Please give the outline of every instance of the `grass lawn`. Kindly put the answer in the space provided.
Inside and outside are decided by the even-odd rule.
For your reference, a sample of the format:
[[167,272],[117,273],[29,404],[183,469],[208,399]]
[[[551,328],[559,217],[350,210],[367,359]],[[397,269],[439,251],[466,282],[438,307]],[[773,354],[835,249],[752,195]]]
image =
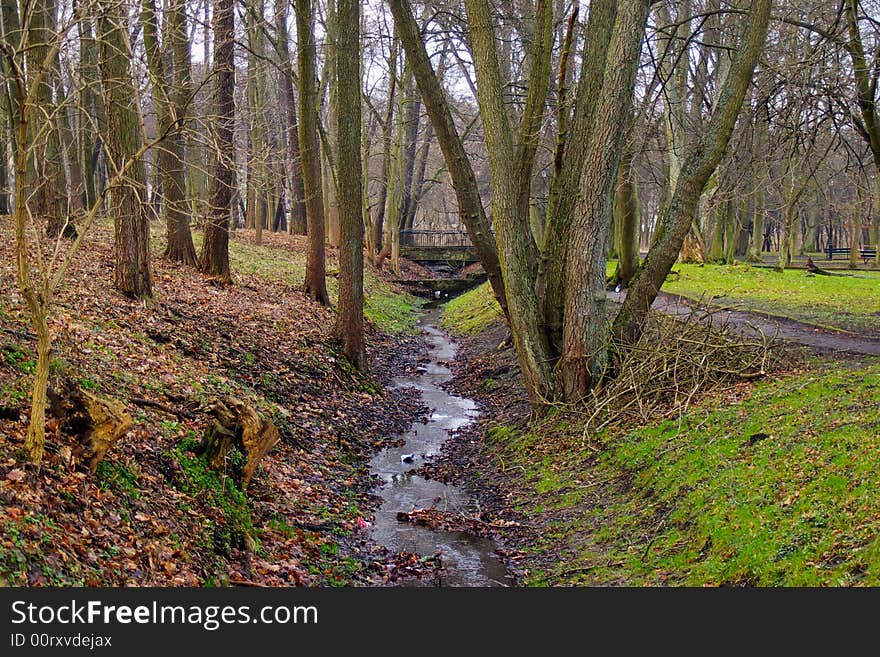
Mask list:
[[663,287],[665,291],[722,305],[734,305],[747,310],[754,310],[787,317],[814,324],[862,333],[880,333],[880,273],[861,271],[843,276],[817,276],[793,269],[780,273],[768,268],[759,268],[741,264],[731,266],[676,264],[670,276]]
[[596,436],[585,444],[574,416],[557,416],[553,431],[569,437],[555,440],[549,453],[545,430],[523,435],[502,427],[489,432],[507,468],[523,470],[529,484],[518,500],[522,512],[548,527],[531,551],[553,555],[555,565],[530,574],[531,585],[558,584],[712,585],[729,584],[776,585],[880,585],[880,405],[880,365],[813,364],[809,371],[762,382],[731,397],[711,400],[675,419],[614,436],[604,436],[605,447],[596,455]]

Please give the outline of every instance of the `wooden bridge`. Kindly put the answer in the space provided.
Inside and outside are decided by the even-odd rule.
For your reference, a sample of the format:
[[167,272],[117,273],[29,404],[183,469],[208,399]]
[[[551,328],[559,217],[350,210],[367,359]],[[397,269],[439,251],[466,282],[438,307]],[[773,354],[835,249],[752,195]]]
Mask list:
[[400,255],[412,261],[423,263],[452,262],[465,264],[478,261],[476,253],[467,233],[462,231],[446,231],[409,230],[400,232]]

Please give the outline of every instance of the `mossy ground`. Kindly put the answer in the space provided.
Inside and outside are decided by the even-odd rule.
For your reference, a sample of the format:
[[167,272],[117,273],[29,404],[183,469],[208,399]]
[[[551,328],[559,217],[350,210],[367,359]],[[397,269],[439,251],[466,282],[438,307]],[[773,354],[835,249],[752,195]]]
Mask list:
[[[591,433],[584,430],[584,413],[575,408],[556,409],[541,423],[493,426],[489,420],[478,459],[487,466],[474,480],[478,488],[500,486],[509,512],[527,528],[513,543],[523,551],[521,575],[525,585],[712,585],[811,586],[880,585],[880,362],[870,359],[836,361],[814,358],[792,365],[757,382],[736,384],[647,424]],[[850,295],[850,302],[863,319],[872,307],[854,303],[880,279],[806,278],[803,272],[778,273],[743,267],[677,267],[692,289],[717,289],[739,280],[754,298],[787,297],[787,309],[804,309],[821,300],[812,284],[818,280],[828,294]],[[484,291],[477,290],[446,306],[445,325],[458,334],[474,334],[498,320]],[[490,408],[493,391],[477,386],[473,390]],[[825,300],[828,314],[842,302]]]
[[526,433],[498,427],[489,433],[490,445],[507,467],[524,473],[524,487],[517,498],[518,511],[546,530],[528,549],[533,561],[544,565],[528,572],[527,585],[563,584],[825,586],[880,584],[880,412],[880,365],[825,364],[704,401],[681,416],[614,435],[584,436],[574,416],[556,416]]

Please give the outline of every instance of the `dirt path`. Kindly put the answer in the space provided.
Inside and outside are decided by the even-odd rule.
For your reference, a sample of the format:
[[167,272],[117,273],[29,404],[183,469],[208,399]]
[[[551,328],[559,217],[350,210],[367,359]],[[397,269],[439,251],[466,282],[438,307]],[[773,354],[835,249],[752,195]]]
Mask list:
[[[738,310],[712,309],[710,320],[714,323],[731,325],[747,334],[759,334],[776,335],[787,341],[805,346],[818,353],[880,356],[880,339],[874,339],[847,332],[829,330],[785,318],[759,313]],[[681,296],[660,292],[652,307],[656,310],[677,317],[687,317],[706,310],[705,306]],[[608,292],[608,298],[615,303],[622,303],[625,297],[625,292],[612,292]]]

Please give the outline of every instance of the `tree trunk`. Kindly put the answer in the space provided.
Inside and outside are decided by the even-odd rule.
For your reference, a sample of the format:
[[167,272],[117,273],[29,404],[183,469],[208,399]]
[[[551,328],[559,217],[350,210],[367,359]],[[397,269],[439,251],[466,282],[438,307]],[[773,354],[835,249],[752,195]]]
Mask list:
[[299,128],[300,152],[302,160],[303,184],[306,204],[308,243],[306,270],[303,291],[307,296],[324,305],[329,305],[325,276],[324,213],[321,184],[320,151],[318,140],[316,80],[315,82],[315,39],[313,31],[314,17],[311,0],[299,0],[295,5],[297,32],[299,40],[297,54],[299,85]]
[[662,235],[653,244],[641,269],[630,288],[623,305],[615,320],[613,330],[619,340],[632,344],[641,336],[651,305],[676,259],[686,235],[693,221],[694,213],[704,186],[720,162],[734,128],[740,109],[766,38],[771,4],[771,0],[754,0],[751,11],[746,43],[740,48],[720,90],[719,99],[704,135],[686,156],[676,190],[666,207],[661,210],[660,222]]
[[[465,4],[477,78],[478,99],[486,142],[492,183],[491,200],[493,222],[509,312],[511,331],[529,400],[535,409],[543,408],[552,395],[551,353],[542,324],[534,284],[537,266],[535,245],[528,222],[528,204],[521,206],[521,175],[532,175],[518,166],[519,158],[507,109],[503,103],[503,82],[500,74],[492,12],[487,0],[466,0]],[[529,93],[534,98],[526,102],[536,111],[544,104],[536,101],[537,89],[530,84]],[[538,11],[550,12],[549,1],[541,0]]]
[[638,269],[640,256],[639,247],[639,229],[640,215],[638,190],[636,176],[633,167],[631,145],[627,144],[624,148],[623,154],[619,165],[614,207],[616,230],[616,248],[618,263],[615,280],[626,288]]
[[289,2],[285,0],[275,0],[276,27],[278,52],[282,70],[280,83],[282,88],[287,144],[288,168],[288,182],[290,213],[289,233],[303,235],[307,234],[306,209],[302,177],[302,164],[300,154],[296,98],[294,92],[294,74],[290,52],[287,22]]
[[541,314],[554,354],[562,350],[565,251],[587,150],[596,106],[595,100],[601,91],[606,70],[606,57],[617,13],[617,2],[613,0],[595,0],[591,3],[581,56],[582,62],[590,62],[581,73],[574,102],[574,111],[563,143],[557,146],[557,168],[551,181],[543,250],[540,258],[536,288],[541,308]]
[[616,64],[605,73],[601,92],[596,100],[597,107],[574,217],[572,221],[566,250],[564,302],[563,347],[558,366],[565,401],[577,401],[585,397],[603,376],[607,361],[608,327],[606,315],[606,264],[604,248],[611,222],[611,202],[624,132],[631,110],[634,84],[649,3],[645,0],[628,0],[618,3],[617,17],[608,48],[608,61]]
[[42,145],[34,149],[28,171],[28,179],[32,192],[31,213],[45,222],[47,235],[51,237],[65,236],[72,237],[77,234],[65,211],[67,193],[59,134],[54,122],[53,86],[55,75],[53,61],[46,62],[55,34],[55,18],[57,9],[56,0],[36,0],[28,14],[26,55],[29,87],[37,86],[34,101],[43,111],[41,122],[28,121],[32,133],[27,141],[34,143],[39,135]]
[[[157,112],[158,128],[161,134],[167,135],[158,152],[158,166],[163,199],[162,208],[165,220],[167,245],[164,255],[170,260],[194,266],[197,260],[190,230],[188,207],[186,195],[185,148],[183,133],[183,122],[187,99],[189,55],[183,0],[176,0],[166,11],[166,38],[164,49],[158,38],[158,20],[154,0],[142,0],[142,18],[144,41]],[[169,88],[169,77],[165,67],[164,54],[170,45],[173,55],[173,85]]]
[[367,367],[363,336],[363,247],[361,133],[360,24],[360,0],[338,0],[338,40],[336,52],[337,61],[336,65],[338,98],[337,127],[341,242],[339,252],[339,293],[338,314],[334,332],[341,341],[343,352],[355,368],[360,369]]
[[[100,59],[108,132],[107,153],[114,174],[137,155],[142,143],[134,83],[130,76],[127,17],[129,8],[116,1],[102,7],[97,17],[99,36]],[[146,172],[142,159],[138,158],[128,170],[125,183],[113,189],[111,197],[115,231],[115,287],[124,294],[136,298],[152,297],[152,277],[150,261],[149,216],[146,205],[142,200],[146,198]]]
[[234,90],[235,80],[234,57],[234,0],[216,0],[214,5],[213,30],[214,43],[213,58],[214,87],[213,92],[213,139],[216,149],[211,180],[210,201],[207,213],[203,248],[200,265],[202,271],[225,285],[231,282],[229,262],[229,225],[234,177]]

